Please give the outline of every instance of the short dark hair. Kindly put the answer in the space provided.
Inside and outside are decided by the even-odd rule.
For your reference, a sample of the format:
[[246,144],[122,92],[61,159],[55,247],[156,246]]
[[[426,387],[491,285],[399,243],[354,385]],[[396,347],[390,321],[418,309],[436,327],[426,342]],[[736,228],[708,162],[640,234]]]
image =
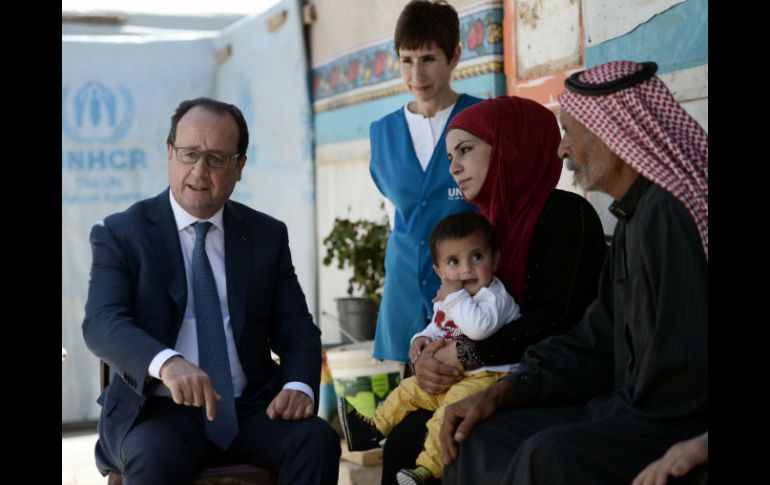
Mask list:
[[424,0],[413,0],[407,4],[401,13],[397,21],[394,38],[396,54],[399,55],[399,49],[417,49],[430,46],[433,41],[441,48],[446,55],[448,63],[452,59],[460,40],[459,20],[457,12],[452,6],[443,1],[435,2]]
[[442,241],[451,240],[463,239],[480,232],[484,238],[486,246],[493,254],[497,252],[497,242],[495,230],[491,224],[486,218],[479,214],[474,212],[459,212],[446,217],[439,222],[434,228],[430,236],[429,244],[431,255],[434,265],[438,265],[438,246]]
[[234,105],[205,97],[200,97],[195,99],[182,101],[177,108],[171,119],[171,124],[169,133],[167,139],[167,144],[174,145],[176,136],[177,125],[181,118],[191,109],[197,106],[201,106],[217,114],[228,113],[232,116],[239,130],[239,134],[237,144],[237,153],[242,156],[245,155],[249,141],[249,137],[247,125],[244,117],[241,111]]

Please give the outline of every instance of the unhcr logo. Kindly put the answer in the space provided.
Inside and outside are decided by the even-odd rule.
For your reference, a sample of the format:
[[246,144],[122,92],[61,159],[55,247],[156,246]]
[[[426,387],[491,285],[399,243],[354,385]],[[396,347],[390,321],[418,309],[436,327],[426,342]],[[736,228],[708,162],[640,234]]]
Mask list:
[[120,85],[115,89],[111,89],[101,82],[95,81],[90,81],[72,94],[68,86],[62,89],[62,122],[63,132],[72,140],[78,142],[115,142],[124,137],[132,122],[134,109],[132,98],[127,90]]
[[448,200],[462,200],[463,198],[462,192],[460,188],[458,187],[452,187],[448,188]]

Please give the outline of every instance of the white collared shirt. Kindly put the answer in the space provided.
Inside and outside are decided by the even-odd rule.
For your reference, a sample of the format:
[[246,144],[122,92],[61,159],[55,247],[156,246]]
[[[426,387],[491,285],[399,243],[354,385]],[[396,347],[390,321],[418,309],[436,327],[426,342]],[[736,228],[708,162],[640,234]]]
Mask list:
[[[425,117],[418,113],[413,113],[408,110],[408,102],[404,107],[404,111],[406,120],[411,137],[416,156],[423,171],[426,171],[440,137],[456,103],[436,113],[434,117]],[[387,216],[391,230],[393,230],[395,225],[395,206],[388,198],[383,197]]]
[[439,111],[432,117],[426,117],[421,114],[409,112],[408,104],[404,106],[404,111],[406,120],[412,140],[414,149],[423,171],[426,171],[436,146],[442,134],[449,117],[456,103],[454,103],[448,107]]
[[[180,355],[189,362],[197,366],[199,361],[194,296],[192,286],[192,256],[196,236],[192,224],[201,221],[184,210],[169,191],[169,195],[181,245],[187,285],[187,303],[182,323],[173,349],[165,349],[155,356],[149,365],[149,375],[159,379],[161,366],[170,358],[176,355]],[[215,280],[224,325],[229,361],[233,382],[234,397],[240,397],[246,385],[246,378],[239,360],[230,318],[227,295],[224,240],[223,207],[206,221],[213,223],[206,236],[205,249]],[[282,388],[301,391],[314,400],[314,393],[308,384],[298,382],[289,382]],[[164,385],[160,385],[155,395],[170,396],[170,390]]]

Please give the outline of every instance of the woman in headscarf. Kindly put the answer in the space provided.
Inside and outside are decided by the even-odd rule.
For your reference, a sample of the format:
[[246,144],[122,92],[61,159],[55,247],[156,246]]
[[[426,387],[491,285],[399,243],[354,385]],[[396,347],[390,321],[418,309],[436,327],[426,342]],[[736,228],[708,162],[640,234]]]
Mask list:
[[[577,194],[556,189],[563,163],[556,152],[561,138],[554,113],[537,103],[523,98],[502,96],[467,107],[451,121],[447,130],[446,143],[450,164],[449,170],[466,200],[478,207],[480,212],[495,226],[501,254],[497,275],[522,308],[522,317],[485,341],[473,341],[463,337],[448,343],[441,341],[426,346],[415,364],[415,373],[420,384],[427,392],[442,393],[462,376],[462,372],[483,366],[518,362],[526,347],[547,337],[565,332],[575,325],[596,295],[599,274],[606,250],[605,240],[599,217],[591,205]],[[391,433],[385,445],[383,483],[400,468],[413,466],[430,413],[415,412]]]

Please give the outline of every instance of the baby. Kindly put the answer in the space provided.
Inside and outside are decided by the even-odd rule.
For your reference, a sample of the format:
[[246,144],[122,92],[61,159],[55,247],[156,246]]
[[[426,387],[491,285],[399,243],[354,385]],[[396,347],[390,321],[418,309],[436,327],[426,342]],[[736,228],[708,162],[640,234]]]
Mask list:
[[[430,248],[435,270],[441,280],[441,285],[435,298],[433,319],[426,329],[414,336],[409,350],[410,361],[415,362],[423,348],[430,342],[443,338],[450,340],[463,334],[474,340],[483,340],[495,333],[504,325],[520,317],[519,308],[500,280],[493,276],[500,258],[493,226],[482,216],[475,213],[458,213],[447,217],[437,224],[430,237]],[[404,379],[375,411],[373,419],[362,416],[345,398],[339,398],[338,404],[341,426],[350,451],[373,449],[410,413],[418,409],[427,409],[435,412],[427,424],[428,432],[423,451],[416,460],[417,468],[400,470],[397,475],[399,485],[422,484],[433,478],[441,478],[444,466],[440,450],[439,434],[446,406],[478,392],[494,383],[512,369],[511,365],[482,367],[465,373],[463,379],[442,394],[430,394],[420,388],[415,377]]]

